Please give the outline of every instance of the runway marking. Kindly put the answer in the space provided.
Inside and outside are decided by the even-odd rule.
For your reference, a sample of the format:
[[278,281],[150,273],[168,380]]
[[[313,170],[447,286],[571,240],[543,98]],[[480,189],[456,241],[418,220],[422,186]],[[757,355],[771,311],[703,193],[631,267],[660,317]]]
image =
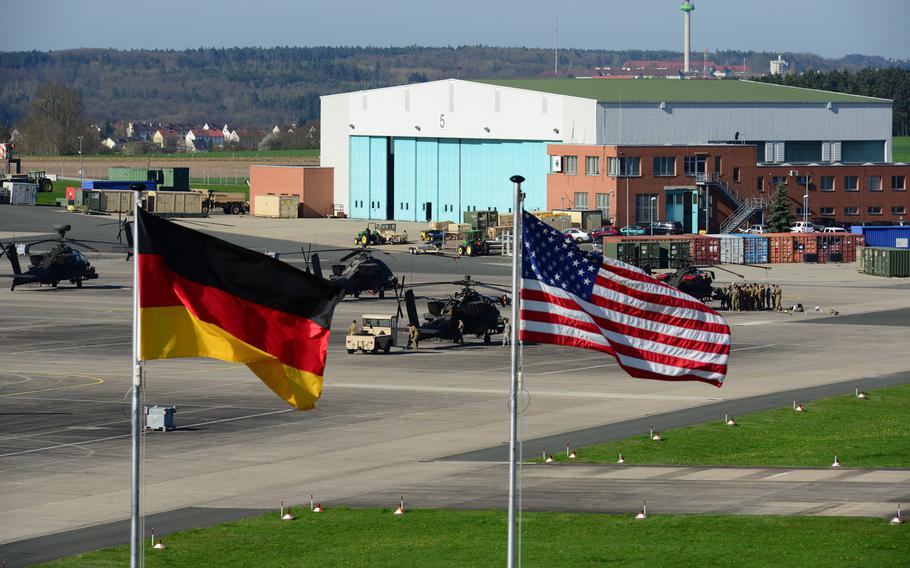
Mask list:
[[787,471],[789,472],[783,472],[766,477],[762,478],[766,480],[771,479],[779,477],[790,474],[791,472]]
[[[390,391],[431,392],[466,394],[480,394],[498,396],[508,396],[508,389],[492,389],[461,387],[443,387],[399,385],[380,385],[353,383],[333,383],[326,386],[327,390],[333,387],[356,389]],[[534,396],[542,396],[564,398],[626,399],[669,400],[702,401],[718,401],[723,399],[712,397],[679,396],[618,393],[607,393],[572,391],[540,391],[534,390]]]
[[86,383],[77,385],[73,385],[25,391],[4,394],[0,394],[0,398],[10,398],[27,394],[32,394],[42,392],[65,390],[90,386],[96,386],[105,383],[103,378],[84,375],[71,375],[69,376],[82,377],[95,381],[92,383]]
[[9,353],[5,353],[5,355],[17,355],[55,351],[68,350],[75,349],[121,345],[131,345],[133,341],[127,341],[125,342],[120,342],[97,344],[93,344],[73,345],[66,347],[55,348],[26,351],[22,351]]
[[[46,451],[63,448],[80,446],[100,442],[130,437],[133,434],[123,434],[93,439],[70,443],[66,443],[3,454],[0,454],[0,458],[8,457]],[[293,412],[299,412],[294,408],[277,411],[273,411],[256,414],[216,420],[185,425],[180,427],[180,429],[202,426],[218,423],[228,422],[271,415]]]
[[767,345],[752,346],[733,349],[731,349],[731,352],[738,351],[750,350],[755,349],[759,349],[776,346],[776,344],[765,344]]
[[506,266],[511,267],[512,265],[512,263],[481,263],[485,265],[496,266]]

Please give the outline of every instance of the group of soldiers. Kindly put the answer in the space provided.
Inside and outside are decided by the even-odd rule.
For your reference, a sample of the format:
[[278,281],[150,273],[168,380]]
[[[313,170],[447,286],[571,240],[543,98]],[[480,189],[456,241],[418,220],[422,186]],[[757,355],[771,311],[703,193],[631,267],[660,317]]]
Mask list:
[[720,309],[735,311],[754,311],[769,310],[782,311],[782,290],[778,284],[738,283],[736,284],[728,284],[720,288]]

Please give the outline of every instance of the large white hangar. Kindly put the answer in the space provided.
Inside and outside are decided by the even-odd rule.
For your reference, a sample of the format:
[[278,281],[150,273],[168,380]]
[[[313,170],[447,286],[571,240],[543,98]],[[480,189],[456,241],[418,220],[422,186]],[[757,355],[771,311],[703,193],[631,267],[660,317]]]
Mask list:
[[[592,78],[566,79],[466,81],[454,79],[331,95],[321,97],[321,165],[334,168],[334,199],[353,218],[412,221],[432,219],[460,221],[464,211],[491,209],[511,211],[510,175],[524,175],[528,210],[547,208],[547,177],[554,165],[547,153],[547,144],[602,145],[690,145],[720,143],[755,143],[765,163],[846,162],[890,162],[892,101],[879,99],[744,81]],[[584,165],[567,163],[559,167],[585,175]]]

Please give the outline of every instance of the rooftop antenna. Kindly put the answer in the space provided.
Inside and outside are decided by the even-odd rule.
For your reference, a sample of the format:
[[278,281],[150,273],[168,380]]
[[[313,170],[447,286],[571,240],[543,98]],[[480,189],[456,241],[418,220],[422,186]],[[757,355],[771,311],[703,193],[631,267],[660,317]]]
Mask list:
[[690,15],[692,11],[694,11],[695,7],[691,0],[684,0],[679,9],[684,13],[684,73],[687,74],[690,72]]

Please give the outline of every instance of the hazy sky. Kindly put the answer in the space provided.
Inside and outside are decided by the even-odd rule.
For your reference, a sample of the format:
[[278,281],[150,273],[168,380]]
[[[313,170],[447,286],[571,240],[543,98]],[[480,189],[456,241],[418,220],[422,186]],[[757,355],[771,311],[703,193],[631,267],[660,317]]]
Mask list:
[[[461,0],[457,1],[367,0],[0,0],[0,13],[6,22],[0,35],[0,51],[49,50],[89,47],[185,49],[198,47],[351,45],[392,46],[451,46],[480,44],[502,46],[553,47],[556,16],[559,21],[559,44],[564,47],[618,49],[682,49],[682,17],[678,0],[603,0],[599,2],[566,0]],[[910,59],[910,0],[695,0],[696,8],[692,18],[692,51],[727,49],[810,52],[833,58],[853,53]]]

